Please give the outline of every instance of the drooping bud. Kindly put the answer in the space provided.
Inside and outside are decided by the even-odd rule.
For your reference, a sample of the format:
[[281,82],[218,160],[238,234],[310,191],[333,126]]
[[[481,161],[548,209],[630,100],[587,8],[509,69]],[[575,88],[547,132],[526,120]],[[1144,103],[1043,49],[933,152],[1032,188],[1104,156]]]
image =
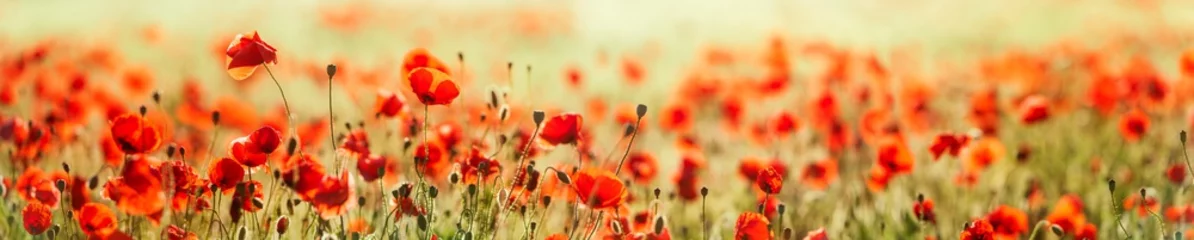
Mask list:
[[556,178],[561,182],[565,184],[571,184],[572,182],[569,176],[559,171],[555,171],[556,173]]

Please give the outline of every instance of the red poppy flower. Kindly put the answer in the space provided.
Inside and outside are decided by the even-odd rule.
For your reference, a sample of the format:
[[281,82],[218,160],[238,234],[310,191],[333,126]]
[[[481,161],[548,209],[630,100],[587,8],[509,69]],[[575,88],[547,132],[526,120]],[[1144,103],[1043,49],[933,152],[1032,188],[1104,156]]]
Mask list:
[[783,112],[774,117],[772,121],[772,129],[776,135],[782,137],[795,133],[799,129],[800,125],[799,121],[792,113],[788,112]]
[[1075,233],[1086,224],[1086,218],[1083,212],[1083,205],[1080,199],[1074,195],[1065,195],[1057,201],[1050,213],[1046,218],[1046,220],[1061,227],[1065,233]]
[[22,209],[23,224],[25,230],[32,235],[38,235],[49,229],[52,223],[52,213],[49,207],[38,202],[30,202]]
[[252,132],[249,136],[249,141],[255,146],[257,151],[266,154],[271,154],[280,146],[281,142],[280,132],[274,128],[269,126],[264,126]]
[[345,136],[343,142],[340,146],[340,149],[347,151],[352,154],[355,154],[361,157],[368,156],[371,152],[368,146],[370,146],[369,141],[367,134],[364,129],[355,129]]
[[446,105],[451,103],[459,94],[459,88],[452,78],[445,72],[431,68],[414,68],[406,78],[413,92],[423,104],[430,105]]
[[381,177],[380,175],[389,161],[386,157],[374,154],[369,154],[369,155],[358,158],[356,166],[359,174],[367,182],[372,182]]
[[110,133],[108,134],[104,134],[100,140],[101,150],[104,157],[105,163],[109,165],[114,167],[119,166],[122,162],[124,157],[124,153],[120,146],[116,142]]
[[773,218],[777,216],[778,208],[780,204],[780,200],[775,195],[769,196],[764,195],[757,197],[757,202],[755,206],[762,206],[763,213],[768,219]]
[[431,132],[443,145],[447,150],[452,151],[464,138],[464,134],[460,125],[452,121],[448,121],[437,124],[432,128],[434,132]]
[[152,152],[159,146],[161,139],[158,130],[145,119],[138,115],[130,114],[126,114],[120,116],[113,120],[110,131],[115,141],[124,153],[129,154],[136,154]]
[[648,184],[653,181],[658,171],[658,165],[654,156],[654,155],[648,152],[639,151],[635,151],[628,156],[624,170],[627,170],[635,181],[642,184]]
[[979,219],[969,224],[968,227],[963,230],[960,236],[960,240],[985,240],[994,239],[994,228],[988,221],[983,219]]
[[607,170],[592,168],[586,168],[576,173],[573,178],[573,191],[587,205],[595,209],[607,209],[616,208],[622,205],[627,195],[626,188],[621,180],[611,172]]
[[568,238],[568,236],[562,233],[555,233],[557,234],[552,234],[543,239],[545,240],[567,240]]
[[80,229],[86,236],[106,236],[117,230],[117,223],[115,214],[105,205],[97,203],[87,203],[75,213],[75,217],[79,224]]
[[450,72],[444,63],[437,58],[431,55],[429,51],[423,48],[415,48],[406,53],[401,71],[402,76],[408,76],[418,68],[429,68],[437,70],[444,73]]
[[762,171],[766,166],[762,161],[762,160],[756,157],[747,157],[742,159],[739,165],[738,174],[750,182],[755,182],[760,171]]
[[759,171],[757,176],[756,181],[757,186],[765,192],[771,194],[777,194],[781,191],[783,182],[782,176],[778,173],[771,167],[766,167]]
[[1191,49],[1184,51],[1180,58],[1180,69],[1183,75],[1189,78],[1194,78],[1194,49]]
[[750,212],[744,212],[737,219],[735,227],[735,239],[744,240],[767,240],[772,239],[771,232],[769,228],[770,221],[764,216],[758,213]]
[[659,117],[660,119],[660,124],[661,128],[670,131],[682,133],[688,132],[688,130],[692,127],[695,116],[693,112],[693,107],[691,104],[679,103],[674,103],[666,106],[661,112]]
[[1150,124],[1149,116],[1139,109],[1132,109],[1122,116],[1120,122],[1120,131],[1126,141],[1135,142],[1145,135],[1149,128]]
[[877,192],[880,191],[885,190],[890,181],[895,175],[883,168],[871,168],[867,177],[867,186],[869,190]]
[[1151,196],[1145,197],[1142,201],[1140,196],[1136,194],[1132,194],[1123,201],[1123,208],[1126,210],[1131,210],[1135,209],[1140,217],[1146,217],[1149,215],[1149,211],[1157,212],[1160,211],[1160,205],[1157,199]]
[[215,185],[224,190],[225,194],[230,193],[230,190],[234,189],[236,185],[244,179],[245,175],[244,167],[238,162],[229,158],[222,158],[219,160],[215,161],[209,169],[208,177]]
[[301,200],[310,201],[314,198],[318,189],[321,185],[325,174],[325,170],[313,156],[308,154],[300,155],[289,157],[280,169],[284,185],[294,190]]
[[[233,197],[234,201],[240,201],[241,210],[252,212],[259,210],[260,208],[253,203],[254,199],[262,202],[264,197],[263,191],[264,191],[263,186],[260,182],[253,180],[245,181],[238,184],[238,188],[243,188],[243,191],[234,191]],[[252,192],[248,191],[251,189],[253,190]]]
[[905,143],[898,137],[885,137],[879,144],[876,155],[877,157],[876,165],[889,172],[892,174],[908,173],[912,171],[914,166],[914,160]]
[[409,196],[401,196],[397,198],[392,198],[391,203],[397,209],[395,212],[395,222],[399,221],[403,216],[419,216],[424,214],[425,210],[417,205],[414,201],[414,199]]
[[225,52],[225,67],[228,73],[233,79],[240,80],[246,79],[256,70],[257,66],[268,63],[277,63],[276,49],[261,39],[257,32],[253,31],[245,34],[238,34],[228,46]]
[[471,153],[460,160],[459,164],[462,176],[462,181],[466,184],[475,183],[479,181],[486,181],[491,180],[497,176],[501,171],[500,162],[483,155],[479,149],[474,148],[469,152]]
[[1166,175],[1168,179],[1171,183],[1179,185],[1183,184],[1186,177],[1187,170],[1186,166],[1180,163],[1175,163],[1168,167],[1166,171]]
[[342,215],[348,211],[348,205],[352,197],[351,182],[346,171],[340,177],[330,176],[324,176],[315,193],[314,198],[310,201],[322,218],[327,219]]
[[837,177],[838,171],[838,164],[836,159],[830,158],[815,162],[809,165],[802,171],[801,176],[802,182],[808,187],[813,189],[822,190],[826,189]]
[[41,203],[52,209],[56,209],[59,205],[61,193],[55,186],[55,181],[53,180],[39,168],[35,167],[31,167],[26,169],[24,173],[17,178],[14,188],[24,201]]
[[267,154],[258,151],[258,149],[249,139],[249,137],[240,137],[233,140],[229,145],[229,155],[238,162],[246,166],[255,167],[264,164],[267,159]]
[[87,203],[91,202],[90,190],[87,186],[87,182],[83,178],[78,176],[75,176],[68,180],[67,181],[67,188],[69,189],[70,199],[71,206],[73,210],[77,210]]
[[1194,207],[1188,206],[1172,206],[1166,209],[1164,213],[1166,219],[1171,222],[1180,223],[1184,222],[1187,223],[1194,222]]
[[699,152],[687,152],[682,155],[680,168],[674,179],[677,186],[678,195],[684,200],[689,201],[693,201],[701,197],[698,192],[701,186],[698,185],[699,177],[698,175],[700,170],[704,168],[705,162]]
[[970,144],[963,153],[964,167],[973,170],[978,170],[985,169],[996,161],[1003,159],[1006,154],[1006,147],[996,138],[982,138]]
[[994,88],[989,88],[977,92],[971,95],[970,106],[969,119],[971,123],[984,132],[984,134],[993,135],[997,130],[999,123],[999,110],[997,93]]
[[823,227],[809,232],[803,240],[828,240],[828,236],[826,231]]
[[173,225],[169,225],[166,230],[166,236],[168,240],[197,240],[198,238],[196,234],[192,232],[188,232],[184,229]]
[[399,116],[399,114],[407,111],[407,106],[403,97],[399,94],[384,90],[378,90],[377,93],[375,107],[375,113],[377,116],[394,117]]
[[164,194],[161,175],[158,169],[160,162],[154,158],[142,157],[131,161],[125,166],[119,177],[111,178],[105,185],[104,193],[107,198],[116,202],[117,208],[130,215],[145,216],[150,216],[160,212],[164,206]]
[[576,144],[582,138],[581,134],[581,130],[583,126],[583,117],[578,114],[572,113],[565,113],[551,118],[545,123],[540,132],[539,139],[551,146],[562,144]]
[[[731,131],[735,131],[741,128],[743,120],[746,114],[746,106],[742,97],[737,94],[733,94],[724,98],[719,106],[720,108],[724,126]],[[681,132],[686,132],[693,123],[692,106],[686,103],[677,103],[674,108],[670,107],[665,109],[665,119],[674,124],[674,128],[668,128]]]
[[423,173],[434,179],[440,179],[451,164],[448,157],[449,153],[447,151],[439,141],[431,141],[419,145],[419,146],[414,149],[416,164]]
[[929,150],[933,157],[933,160],[937,160],[941,155],[947,153],[952,156],[957,157],[961,149],[969,142],[970,138],[963,134],[958,134],[942,133],[935,137],[930,145]]
[[1030,96],[1023,100],[1019,105],[1018,112],[1021,122],[1025,124],[1034,124],[1048,119],[1050,115],[1049,104],[1049,100],[1042,96],[1034,95],[1035,96]]
[[1098,236],[1098,231],[1095,225],[1091,223],[1084,224],[1078,231],[1073,234],[1074,238],[1072,239],[1092,240],[1096,240]]
[[920,220],[932,223],[936,223],[936,215],[934,209],[934,202],[930,199],[924,199],[926,200],[914,203],[913,210],[914,215]]
[[1001,205],[986,216],[986,220],[991,224],[997,237],[1001,239],[1018,239],[1020,235],[1028,231],[1029,229],[1027,215],[1021,210],[1004,205]]

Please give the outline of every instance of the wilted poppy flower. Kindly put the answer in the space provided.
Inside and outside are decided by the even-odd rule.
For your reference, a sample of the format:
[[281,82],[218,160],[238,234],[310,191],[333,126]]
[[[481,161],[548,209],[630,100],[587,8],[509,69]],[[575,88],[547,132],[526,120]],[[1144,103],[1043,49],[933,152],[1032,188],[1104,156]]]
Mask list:
[[109,235],[117,229],[117,223],[115,214],[105,205],[97,203],[88,203],[78,210],[74,215],[78,222],[80,229],[86,236],[105,236]]
[[636,151],[629,155],[626,161],[625,170],[629,171],[632,177],[636,182],[644,184],[650,183],[655,177],[657,175],[658,169],[657,163],[654,155],[648,152]]
[[1122,115],[1119,126],[1124,139],[1130,142],[1135,142],[1145,135],[1149,128],[1150,124],[1149,117],[1142,111],[1138,109],[1133,109]]
[[783,181],[782,176],[778,173],[771,167],[766,167],[759,171],[756,178],[756,182],[757,186],[765,192],[769,194],[778,194],[782,188]]
[[1031,124],[1040,122],[1048,119],[1050,115],[1049,104],[1049,100],[1041,96],[1034,95],[1028,97],[1021,102],[1018,108],[1018,112],[1021,122],[1025,124]]
[[22,216],[24,229],[31,235],[38,235],[49,229],[52,223],[52,213],[49,207],[38,202],[30,202],[22,209]]
[[771,232],[769,228],[770,221],[764,216],[758,213],[750,212],[743,212],[738,218],[735,225],[735,239],[746,240],[767,240],[772,239]]
[[248,78],[256,69],[259,65],[277,62],[276,49],[261,39],[261,37],[254,31],[246,34],[238,34],[228,46],[225,55],[225,67],[228,73],[233,79],[240,80]]
[[378,90],[377,93],[375,107],[375,114],[379,116],[391,117],[395,117],[407,111],[407,106],[403,97],[399,94],[384,90]]
[[113,138],[122,151],[127,154],[136,154],[152,152],[159,146],[161,139],[158,130],[145,119],[138,115],[130,114],[120,116],[113,120],[110,129]]
[[838,171],[838,164],[836,159],[830,158],[815,162],[805,167],[801,174],[802,183],[813,189],[822,190],[826,189],[837,177]]
[[459,94],[459,88],[452,78],[445,72],[431,68],[414,68],[406,78],[413,92],[423,104],[430,105],[443,105],[450,104]]
[[237,183],[241,182],[245,176],[245,171],[243,166],[238,162],[229,158],[222,158],[219,160],[215,161],[209,169],[208,177],[212,182],[226,193],[230,193],[230,190],[234,189]]
[[616,208],[623,204],[627,194],[626,188],[621,180],[611,172],[607,170],[592,168],[586,168],[576,173],[573,177],[573,190],[585,204],[595,209],[607,209]]
[[969,224],[968,227],[963,230],[959,238],[962,240],[987,240],[994,239],[995,234],[993,226],[985,219],[979,219]]
[[986,216],[986,220],[992,225],[996,236],[1001,239],[1018,239],[1019,235],[1028,231],[1028,219],[1026,214],[1021,210],[1004,205],[1001,205]]
[[583,126],[583,117],[578,114],[572,113],[566,113],[549,118],[540,131],[539,139],[551,146],[562,144],[576,144],[582,138],[581,134],[581,130]]
[[932,223],[936,223],[936,215],[934,209],[934,202],[930,199],[924,199],[923,201],[919,201],[914,203],[913,210],[914,215],[920,220]]
[[937,160],[941,155],[947,153],[952,156],[957,157],[962,148],[969,142],[970,138],[963,134],[958,134],[942,133],[935,137],[930,145],[929,150],[933,157],[933,160]]

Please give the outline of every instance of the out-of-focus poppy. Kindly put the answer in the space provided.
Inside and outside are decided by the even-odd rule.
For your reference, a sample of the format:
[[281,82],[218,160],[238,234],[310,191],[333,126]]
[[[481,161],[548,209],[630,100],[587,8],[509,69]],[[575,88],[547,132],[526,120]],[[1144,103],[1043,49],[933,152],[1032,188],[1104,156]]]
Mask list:
[[222,96],[216,99],[214,110],[219,111],[221,115],[220,125],[232,127],[247,132],[251,131],[261,125],[261,120],[257,111],[251,104],[242,99],[231,96]]
[[660,114],[660,127],[666,130],[670,131],[683,133],[688,131],[692,127],[695,116],[691,105],[682,103],[673,103],[664,107]]
[[778,212],[778,206],[780,205],[780,201],[777,196],[772,195],[770,196],[764,195],[758,197],[758,201],[756,206],[761,206],[762,212],[768,219],[776,217]]
[[557,234],[552,234],[543,239],[545,240],[567,240],[568,238],[568,236],[562,233],[555,233]]
[[148,153],[153,151],[160,145],[161,137],[157,129],[141,116],[130,114],[125,114],[114,119],[110,127],[110,131],[115,141],[124,153],[129,154],[135,154]]
[[777,194],[781,191],[783,182],[782,176],[778,173],[771,167],[766,167],[758,172],[756,179],[756,183],[759,188],[765,192],[769,194]]
[[90,190],[87,186],[87,182],[81,176],[75,176],[68,180],[67,188],[69,188],[70,200],[71,206],[73,210],[78,210],[86,204],[91,202],[91,195]]
[[449,152],[454,152],[456,148],[465,138],[462,130],[462,126],[455,122],[451,121],[447,121],[435,125],[430,133],[438,139]]
[[49,229],[52,223],[52,213],[49,207],[39,202],[30,202],[22,209],[22,216],[24,229],[31,235],[39,235]]
[[592,168],[585,168],[574,174],[572,187],[574,192],[584,204],[595,209],[612,209],[620,207],[624,202],[627,195],[626,187],[620,179],[610,171],[602,169]]
[[890,181],[895,175],[883,168],[872,168],[867,176],[866,183],[869,190],[877,192],[880,191],[885,190]]
[[772,239],[771,232],[769,228],[770,221],[764,216],[758,213],[750,212],[743,212],[738,218],[735,225],[735,239],[746,240],[767,240]]
[[1194,78],[1194,48],[1184,51],[1180,58],[1179,63],[1182,74],[1189,78]]
[[313,199],[310,201],[322,218],[327,219],[342,215],[347,212],[352,196],[351,185],[351,181],[346,171],[338,177],[327,175],[323,177],[322,181],[317,189]]
[[962,157],[964,160],[964,167],[974,170],[979,170],[987,168],[990,165],[1006,156],[1006,150],[1002,142],[995,138],[983,138],[967,145]]
[[374,112],[377,116],[394,117],[399,116],[399,114],[407,112],[408,108],[402,95],[385,90],[378,90],[375,103]]
[[985,240],[994,239],[995,234],[993,226],[987,220],[983,219],[979,219],[969,224],[962,232],[959,238],[962,240]]
[[1050,213],[1046,218],[1048,222],[1058,225],[1065,233],[1074,234],[1082,228],[1086,223],[1086,218],[1083,212],[1083,205],[1080,199],[1074,195],[1065,195],[1057,201]]
[[1123,208],[1126,210],[1136,210],[1138,215],[1141,217],[1146,217],[1149,215],[1149,211],[1156,212],[1160,212],[1160,204],[1155,197],[1149,196],[1145,197],[1142,201],[1140,195],[1134,194],[1130,194],[1123,202]]
[[323,178],[325,174],[325,170],[315,157],[309,154],[302,154],[287,158],[287,161],[279,169],[282,176],[284,185],[294,190],[300,199],[306,201],[311,201],[316,194],[316,192],[322,184]]
[[1164,215],[1167,220],[1171,222],[1180,223],[1189,223],[1194,222],[1194,208],[1188,205],[1183,206],[1170,206],[1165,210]]
[[805,167],[801,174],[801,181],[807,187],[818,190],[824,190],[837,178],[838,170],[838,164],[836,159],[828,158],[812,163]]
[[1175,163],[1167,168],[1166,172],[1166,176],[1169,181],[1174,184],[1180,185],[1184,184],[1187,172],[1187,167],[1180,163]]
[[1078,231],[1074,233],[1074,239],[1087,240],[1096,240],[1098,236],[1098,232],[1097,227],[1091,223],[1087,223],[1081,227]]
[[382,172],[387,171],[383,168],[389,163],[389,158],[376,154],[368,154],[370,155],[358,157],[356,165],[358,172],[363,179],[367,182],[372,182],[381,177]]
[[1027,124],[1032,124],[1041,122],[1049,118],[1050,114],[1049,100],[1043,96],[1033,95],[1022,100],[1018,107],[1018,114],[1022,123]]
[[936,223],[936,215],[934,209],[934,204],[933,200],[929,199],[924,199],[923,201],[919,201],[913,204],[913,212],[918,220],[924,221],[932,223]]
[[165,195],[159,167],[161,162],[151,157],[141,157],[130,161],[123,168],[120,176],[112,178],[104,185],[104,195],[115,202],[118,209],[130,215],[147,216],[155,222],[165,205]]
[[235,186],[244,179],[245,175],[244,167],[238,162],[229,158],[222,158],[219,160],[215,161],[209,169],[208,178],[217,186],[221,189],[223,189],[225,194],[231,193]]
[[430,141],[419,145],[419,146],[414,149],[416,164],[420,171],[434,179],[439,179],[451,165],[447,151],[439,141]]
[[88,203],[78,210],[74,215],[79,225],[80,230],[87,236],[108,236],[117,229],[117,223],[115,214],[106,206],[98,203]]
[[111,166],[119,166],[122,162],[124,157],[124,153],[120,146],[116,142],[113,137],[109,134],[103,134],[103,137],[101,137],[99,145],[101,146],[101,150],[104,157],[105,163]]
[[941,155],[947,153],[952,156],[957,157],[962,148],[969,142],[970,138],[963,134],[958,134],[942,133],[933,138],[932,142],[930,145],[929,150],[933,157],[933,160],[937,160]]
[[243,80],[251,76],[258,66],[269,63],[277,63],[276,49],[261,39],[257,32],[253,31],[245,34],[238,34],[228,46],[225,52],[225,67],[229,75],[236,80]]
[[1136,56],[1131,59],[1122,71],[1122,79],[1127,84],[1126,89],[1129,98],[1145,103],[1156,103],[1164,100],[1168,94],[1169,88],[1165,80],[1161,78],[1151,61],[1144,57],[1140,56]]
[[459,162],[462,175],[463,175],[461,180],[466,184],[475,183],[479,181],[483,182],[491,180],[499,174],[501,170],[500,162],[490,158],[482,154],[479,149],[473,148],[470,152],[470,154],[465,156]]
[[997,239],[1018,239],[1020,235],[1028,231],[1028,219],[1026,214],[1021,210],[1004,205],[1001,205],[986,216],[986,220],[992,225]]
[[1090,105],[1102,115],[1107,116],[1111,114],[1121,102],[1122,98],[1125,94],[1124,88],[1118,78],[1098,70],[1094,70],[1091,74],[1093,75],[1087,91],[1087,97]]
[[268,126],[264,126],[254,131],[249,135],[249,139],[253,146],[256,147],[258,152],[269,154],[273,153],[281,144],[281,135],[279,131],[272,127]]
[[405,54],[401,71],[401,75],[404,79],[418,68],[430,68],[445,73],[451,72],[444,63],[434,56],[425,48],[416,48],[410,50]]
[[803,240],[827,240],[829,239],[826,231],[824,227],[814,230],[809,232]]
[[198,236],[195,233],[186,231],[185,229],[178,227],[174,225],[169,225],[166,230],[166,238],[170,240],[198,240]]
[[[724,126],[732,132],[736,131],[741,128],[747,113],[746,105],[742,97],[736,94],[732,94],[723,98],[719,105]],[[674,108],[670,107],[665,109],[664,119],[674,124],[676,131],[684,132],[693,124],[695,117],[690,109],[692,108],[688,102],[676,103]]]
[[1135,142],[1141,139],[1147,132],[1150,126],[1149,116],[1139,109],[1133,109],[1122,115],[1119,126],[1121,134],[1123,135],[1124,139],[1130,142]]
[[628,57],[623,57],[621,64],[621,70],[623,78],[626,82],[632,85],[642,83],[646,75],[645,70],[642,63],[636,59]]
[[624,170],[627,170],[635,181],[642,184],[648,184],[653,181],[658,171],[658,164],[653,154],[642,151],[635,151],[628,156]]
[[346,135],[340,145],[340,149],[346,151],[359,157],[364,157],[371,154],[369,139],[366,131],[363,129],[354,129]]
[[970,111],[968,117],[971,123],[976,127],[983,131],[984,134],[993,135],[997,131],[999,123],[999,115],[998,96],[995,88],[987,88],[972,94],[970,101]]
[[14,188],[18,194],[24,200],[30,202],[36,202],[41,203],[52,209],[56,209],[59,205],[61,193],[56,187],[54,181],[45,173],[39,168],[35,167],[31,167],[26,169],[24,173],[17,178]]
[[880,142],[876,154],[876,165],[881,168],[893,174],[897,174],[908,173],[912,171],[914,166],[914,160],[904,141],[898,137],[892,136],[884,138]]
[[701,197],[699,194],[699,171],[705,167],[705,161],[700,152],[690,151],[683,154],[681,158],[681,162],[679,170],[673,180],[677,186],[677,192],[681,199],[688,201],[692,201]]
[[800,125],[799,120],[792,113],[788,112],[782,112],[774,117],[772,121],[771,128],[777,136],[780,136],[781,138],[794,133],[799,129]]
[[349,222],[348,227],[348,232],[353,233],[364,234],[368,234],[371,230],[368,223],[362,218],[358,217]]
[[762,159],[755,157],[747,157],[740,160],[738,171],[739,175],[749,182],[753,183],[756,181],[758,174],[767,166],[764,164]]
[[261,207],[254,204],[254,200],[261,202],[264,202],[264,187],[260,182],[253,180],[248,180],[238,184],[238,188],[243,188],[243,191],[235,191],[232,197],[233,201],[239,201],[240,203],[241,210],[252,212],[258,211]]
[[551,118],[545,123],[539,135],[539,139],[547,145],[552,146],[563,144],[576,144],[582,139],[583,117],[578,114],[572,113],[565,113]]
[[430,105],[446,105],[451,103],[460,93],[460,89],[451,77],[445,72],[431,68],[415,68],[405,78],[408,82],[413,92],[423,104]]

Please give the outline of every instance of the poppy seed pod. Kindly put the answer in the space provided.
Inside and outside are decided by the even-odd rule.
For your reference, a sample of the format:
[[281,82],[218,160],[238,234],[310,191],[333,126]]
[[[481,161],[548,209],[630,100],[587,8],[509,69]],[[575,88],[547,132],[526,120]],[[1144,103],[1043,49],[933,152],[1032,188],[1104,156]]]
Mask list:
[[145,116],[147,114],[147,110],[148,110],[146,106],[142,105],[139,108],[139,112],[141,116]]
[[326,68],[326,72],[329,78],[330,78],[334,77],[337,71],[337,66],[333,64],[328,64]]
[[469,184],[467,188],[467,191],[470,196],[475,196],[477,192],[477,188],[476,184]]
[[152,100],[153,100],[155,104],[160,104],[161,100],[161,95],[159,91],[154,91],[152,95]]
[[545,117],[545,113],[544,112],[540,110],[537,110],[533,112],[533,121],[534,121],[536,125],[540,125],[543,121]]
[[656,187],[653,191],[653,196],[654,194],[655,199],[659,199],[659,197],[661,193],[661,189],[657,188]]
[[643,104],[638,104],[636,110],[637,117],[640,118],[644,117],[647,111],[647,106]]
[[57,179],[59,180],[55,181],[55,185],[58,190],[61,191],[65,190],[66,184],[65,180],[61,179]]
[[297,150],[297,143],[296,139],[292,137],[293,138],[290,138],[288,142],[287,149],[288,155],[294,155],[296,150]]
[[178,152],[180,156],[180,158],[184,158],[185,160],[186,154],[186,148],[184,147],[179,147],[178,150]]
[[708,192],[708,188],[706,187],[702,187],[700,191],[700,193],[702,196],[703,197],[707,196]]
[[436,198],[437,197],[439,192],[437,187],[433,186],[432,186],[428,189],[428,193],[429,197],[434,198]]
[[94,176],[88,180],[88,188],[91,189],[95,189],[98,185],[98,176]]
[[552,202],[552,198],[549,196],[543,196],[540,201],[541,201],[541,204],[545,206],[543,207],[547,207],[550,206],[551,202]]
[[498,98],[496,90],[492,90],[492,88],[489,92],[490,98],[489,108],[495,108],[498,106],[499,106]]
[[238,240],[242,240],[246,239],[247,230],[246,229],[244,226],[242,226],[238,229],[237,234],[237,238]]
[[212,111],[211,116],[211,121],[213,124],[214,125],[219,125],[221,117],[220,116],[220,112],[218,111]]
[[173,158],[176,150],[176,147],[173,145],[169,145],[166,150],[167,156],[167,158]]
[[1140,197],[1142,198],[1146,198],[1146,189],[1142,188],[1139,191]]
[[451,184],[455,184],[459,182],[460,176],[457,172],[453,172],[449,175],[449,179]]
[[633,124],[627,124],[623,134],[623,137],[629,136],[635,133],[636,130],[636,126]]

